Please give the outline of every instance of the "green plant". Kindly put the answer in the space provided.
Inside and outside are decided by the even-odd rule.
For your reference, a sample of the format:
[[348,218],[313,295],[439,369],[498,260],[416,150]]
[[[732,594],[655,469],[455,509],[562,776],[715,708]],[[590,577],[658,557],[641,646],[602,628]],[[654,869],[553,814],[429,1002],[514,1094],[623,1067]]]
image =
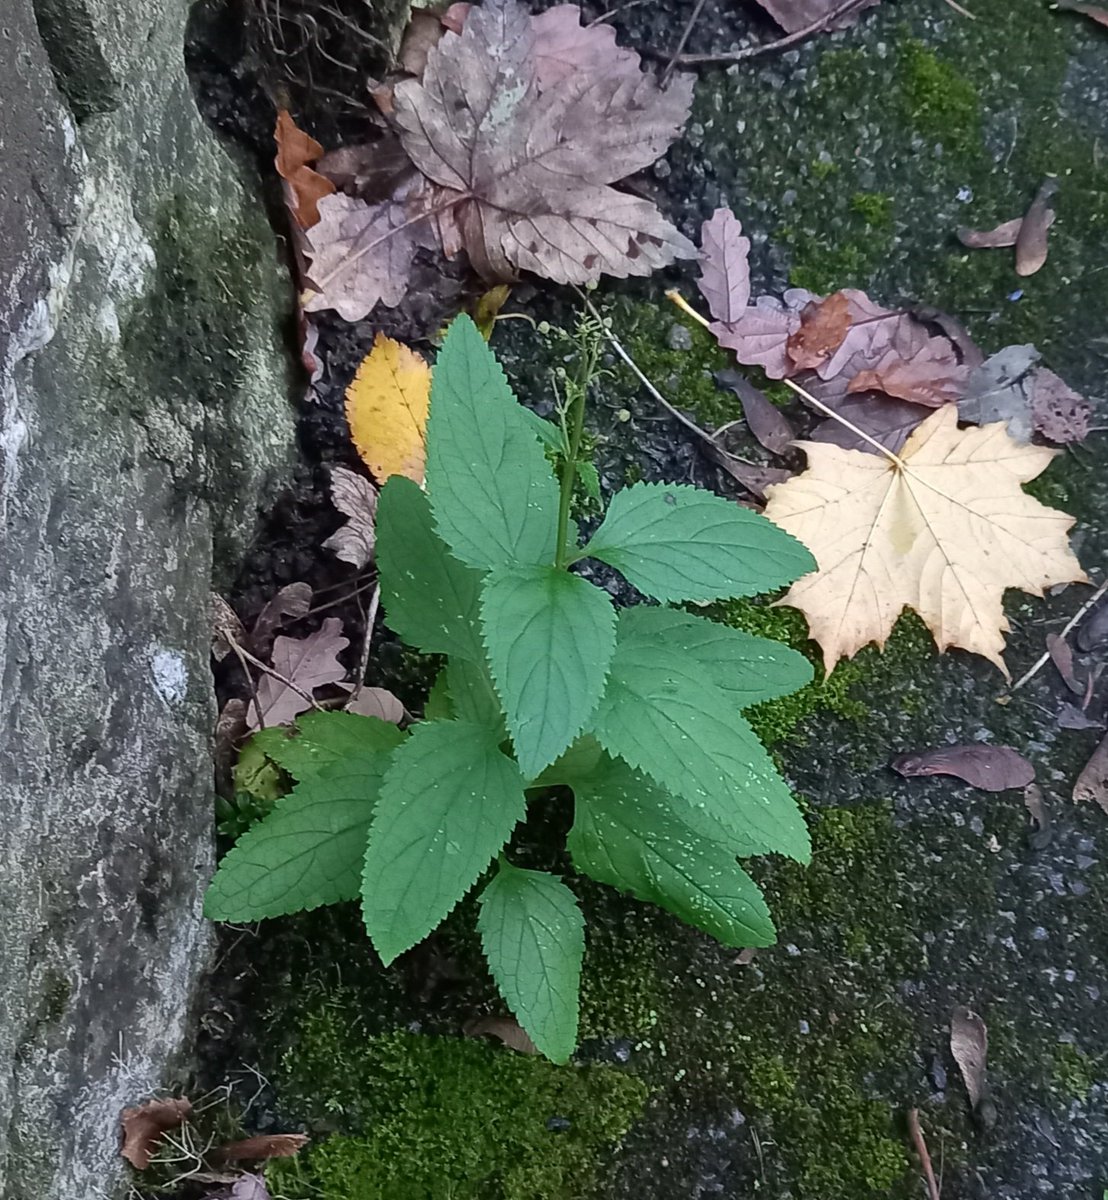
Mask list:
[[[207,895],[206,911],[214,920],[254,920],[360,897],[367,933],[386,965],[427,936],[488,871],[477,919],[484,952],[504,998],[544,1055],[565,1062],[575,1047],[584,922],[573,893],[560,877],[510,862],[512,834],[526,815],[529,794],[556,787],[572,790],[576,815],[566,843],[575,870],[668,910],[731,946],[767,945],[775,934],[763,897],[735,858],[776,851],[805,862],[811,849],[801,812],[740,709],[800,688],[812,678],[809,661],[788,647],[663,605],[736,597],[776,588],[815,567],[808,551],[761,516],[690,486],[637,483],[615,495],[593,537],[582,547],[570,511],[581,446],[586,385],[567,389],[567,413],[558,427],[519,407],[499,366],[472,322],[461,317],[451,327],[435,367],[427,440],[427,491],[401,476],[388,480],[378,506],[378,564],[387,623],[417,650],[449,656],[426,719],[407,732],[368,717],[318,711],[299,720],[297,731],[266,730],[261,749],[298,783],[225,857]],[[586,558],[606,563],[659,605],[615,610],[607,594],[571,568]],[[560,486],[544,454],[544,442],[557,460]]]

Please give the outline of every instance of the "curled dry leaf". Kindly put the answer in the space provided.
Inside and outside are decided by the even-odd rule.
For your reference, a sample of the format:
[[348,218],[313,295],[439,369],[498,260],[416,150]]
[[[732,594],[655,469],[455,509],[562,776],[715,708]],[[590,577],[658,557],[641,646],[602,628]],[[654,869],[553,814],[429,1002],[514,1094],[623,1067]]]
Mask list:
[[800,443],[808,457],[807,471],[770,491],[765,516],[800,540],[814,554],[820,568],[796,582],[780,603],[802,609],[813,638],[821,645],[827,670],[871,641],[883,645],[904,607],[914,608],[930,629],[941,652],[954,645],[985,656],[1008,675],[1001,656],[1008,627],[1002,604],[1005,589],[1015,586],[1034,595],[1057,583],[1087,580],[1066,537],[1074,519],[1041,504],[1019,487],[1042,472],[1057,452],[1041,447],[1016,445],[999,424],[959,431],[957,410],[948,404],[934,411],[909,437],[898,461],[813,442]]
[[938,775],[953,775],[976,788],[993,792],[1025,787],[1034,781],[1035,771],[1031,763],[1011,747],[974,744],[942,747],[900,756],[890,765],[901,775],[907,777]]
[[1087,684],[1076,676],[1073,650],[1066,640],[1058,634],[1052,633],[1046,637],[1046,647],[1052,661],[1067,688],[1077,696],[1084,696]]
[[503,284],[489,289],[480,296],[472,306],[472,315],[474,322],[486,341],[490,340],[498,315],[511,294],[511,285]]
[[1026,277],[1037,273],[1048,260],[1048,233],[1055,216],[1050,202],[1057,189],[1057,179],[1049,178],[1043,182],[1022,222],[1016,244],[1016,270],[1018,275]]
[[397,61],[404,71],[418,78],[422,77],[426,67],[429,53],[438,43],[447,31],[440,19],[434,12],[418,9],[414,9],[403,35],[397,55]]
[[253,652],[258,658],[265,658],[269,653],[275,634],[291,623],[301,619],[307,614],[311,606],[313,594],[311,586],[304,582],[297,582],[283,587],[266,603],[254,624],[250,639]]
[[538,1053],[535,1044],[514,1018],[501,1016],[487,1016],[468,1020],[463,1027],[463,1032],[470,1037],[494,1037],[509,1048],[523,1054],[533,1055]]
[[346,711],[365,716],[374,717],[392,724],[400,725],[412,718],[402,703],[390,690],[376,687],[363,687],[358,693],[345,707]]
[[988,1040],[987,1026],[980,1016],[965,1006],[957,1006],[952,1013],[950,1045],[952,1054],[959,1068],[963,1078],[972,1110],[984,1118],[983,1104],[988,1101],[988,1088],[986,1075]]
[[342,467],[336,466],[331,469],[331,499],[335,507],[349,519],[323,543],[324,548],[331,550],[336,557],[360,570],[366,566],[372,558],[375,546],[375,519],[378,495],[377,490],[367,478]]
[[307,1135],[299,1133],[259,1135],[230,1143],[218,1148],[212,1155],[220,1161],[229,1162],[257,1161],[295,1156],[310,1140]]
[[248,718],[249,729],[259,728],[258,706],[266,727],[286,724],[311,707],[311,702],[302,693],[311,696],[316,688],[341,682],[347,672],[336,656],[349,646],[349,641],[342,633],[342,622],[334,617],[325,619],[319,630],[301,639],[277,637],[274,643],[271,661],[272,668],[294,686],[268,675],[263,675],[257,685],[257,706],[251,701]]
[[818,368],[839,349],[854,320],[850,299],[845,292],[839,291],[820,301],[813,301],[802,313],[800,327],[788,338],[787,349],[794,366],[798,370]]
[[277,147],[275,162],[277,172],[284,181],[288,206],[298,226],[305,230],[315,226],[320,218],[318,202],[335,191],[335,186],[330,180],[312,169],[311,165],[319,160],[324,152],[322,145],[309,135],[298,128],[287,110],[279,109],[274,137]]
[[1080,803],[1095,802],[1108,814],[1108,736],[1098,746],[1078,777],[1073,790],[1073,801]]
[[[647,201],[615,190],[609,185],[654,163],[683,128],[692,99],[692,79],[678,78],[664,89],[639,69],[637,54],[608,54],[611,35],[602,24],[577,29],[573,51],[559,58],[557,67],[541,58],[541,33],[518,0],[490,0],[467,14],[460,36],[449,32],[430,53],[422,82],[403,80],[394,89],[395,120],[407,152],[421,172],[445,190],[443,203],[452,205],[471,263],[487,280],[509,280],[525,269],[559,282],[588,283],[603,275],[646,275],[678,258],[695,258],[695,248]],[[567,12],[558,18],[558,36],[566,36]]]
[[362,362],[346,393],[346,414],[355,448],[380,485],[397,473],[422,484],[425,462],[424,436],[429,407],[431,371],[425,360],[413,350],[378,332],[371,352]]
[[740,400],[748,427],[755,438],[763,447],[778,455],[784,454],[795,440],[795,431],[783,413],[757,388],[738,372],[724,371],[716,375],[717,383],[734,391]]
[[1032,824],[1032,831],[1028,839],[1031,849],[1042,850],[1050,844],[1052,838],[1051,819],[1041,788],[1036,783],[1030,783],[1024,788],[1023,797],[1024,804]]
[[180,1126],[188,1117],[192,1110],[191,1102],[185,1098],[178,1099],[150,1100],[140,1105],[124,1109],[122,1116],[123,1144],[121,1150],[122,1156],[138,1170],[145,1170],[149,1165],[163,1135],[167,1132]]
[[1002,248],[1015,246],[1023,223],[1023,216],[1002,223],[991,230],[973,230],[963,227],[957,231],[958,240],[965,246],[972,249],[989,248]]
[[232,771],[238,754],[238,745],[247,732],[246,720],[247,708],[246,701],[240,698],[232,698],[226,702],[217,719],[213,742],[213,767],[216,790],[219,795],[229,798],[234,792]]
[[232,640],[242,646],[248,639],[241,621],[229,603],[216,593],[210,591],[209,598],[211,621],[211,656],[218,662],[222,662],[232,651]]

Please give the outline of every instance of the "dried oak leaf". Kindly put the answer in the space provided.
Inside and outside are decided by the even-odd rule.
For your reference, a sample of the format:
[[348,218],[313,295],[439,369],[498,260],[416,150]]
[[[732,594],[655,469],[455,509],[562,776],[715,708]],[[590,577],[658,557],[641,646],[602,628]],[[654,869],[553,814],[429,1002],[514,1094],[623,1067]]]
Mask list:
[[701,226],[700,276],[697,283],[715,321],[730,324],[737,322],[745,313],[750,300],[751,288],[749,261],[750,241],[742,235],[742,223],[729,209],[720,208]]
[[1057,452],[1041,447],[1016,445],[999,424],[959,431],[955,406],[938,408],[907,440],[898,462],[815,442],[800,443],[808,456],[807,471],[770,491],[765,516],[800,540],[814,555],[821,568],[797,581],[780,603],[799,608],[806,616],[812,637],[821,645],[827,670],[871,641],[883,645],[904,607],[915,609],[929,627],[941,652],[954,645],[984,656],[1008,674],[1001,655],[1008,624],[1001,606],[1005,589],[1014,586],[1036,595],[1052,584],[1087,580],[1065,536],[1074,518],[1044,506],[1019,488],[1042,472]]
[[276,637],[270,664],[284,679],[292,682],[299,691],[270,675],[263,675],[257,684],[257,705],[251,702],[248,718],[248,727],[254,729],[259,727],[258,707],[267,727],[286,724],[312,706],[301,692],[312,695],[317,687],[342,682],[347,672],[336,656],[348,647],[349,641],[342,633],[342,621],[334,617],[325,619],[320,629],[303,638]]
[[279,109],[274,137],[277,147],[275,165],[278,173],[285,182],[287,204],[299,228],[306,230],[316,225],[320,218],[318,206],[320,200],[334,192],[336,186],[328,179],[311,168],[325,153],[322,145],[298,127],[287,110]]
[[[648,201],[615,190],[609,185],[655,163],[683,128],[692,100],[692,79],[679,76],[665,89],[639,70],[637,54],[598,55],[595,63],[578,48],[563,72],[540,67],[541,35],[519,0],[491,0],[467,14],[460,36],[449,32],[430,53],[423,81],[403,80],[395,88],[395,120],[405,147],[418,169],[445,190],[441,204],[453,206],[470,261],[483,277],[496,281],[513,279],[523,269],[560,282],[587,283],[605,273],[617,276],[646,275],[678,258],[695,258],[696,250]],[[583,44],[609,46],[607,33],[596,25],[578,34]]]
[[1108,814],[1108,736],[1098,746],[1078,777],[1073,790],[1073,801],[1080,803],[1094,801]]
[[378,493],[373,484],[363,476],[342,467],[336,466],[331,469],[331,499],[335,507],[349,519],[323,543],[324,548],[331,550],[336,557],[360,570],[371,560],[375,546],[375,521]]
[[1034,781],[1035,771],[1031,763],[1011,747],[979,744],[942,747],[900,756],[892,762],[892,768],[905,777],[940,775],[951,775],[979,789],[995,792],[1026,787]]
[[537,81],[541,88],[546,88],[580,72],[625,72],[632,76],[638,74],[639,58],[634,51],[617,45],[615,28],[604,22],[582,25],[580,8],[573,4],[562,4],[531,17],[531,24],[535,39],[535,65]]
[[420,355],[401,343],[377,332],[372,350],[361,363],[346,393],[345,409],[352,439],[360,457],[380,484],[397,473],[422,484],[425,464],[424,434],[428,415],[431,377],[430,367]]
[[257,657],[262,658],[269,654],[275,634],[287,625],[304,617],[310,609],[313,595],[311,586],[303,581],[283,586],[264,606],[254,623],[251,635],[251,648]]
[[140,1105],[124,1109],[122,1116],[123,1144],[121,1150],[122,1156],[138,1170],[145,1170],[149,1165],[163,1134],[180,1126],[188,1117],[192,1110],[191,1102],[186,1098],[174,1099],[150,1100]]

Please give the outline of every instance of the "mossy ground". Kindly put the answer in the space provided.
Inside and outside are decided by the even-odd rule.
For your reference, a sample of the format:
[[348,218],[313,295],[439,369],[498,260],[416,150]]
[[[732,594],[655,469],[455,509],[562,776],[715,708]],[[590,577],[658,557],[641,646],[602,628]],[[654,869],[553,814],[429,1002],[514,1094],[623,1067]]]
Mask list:
[[[431,991],[363,962],[354,917],[333,925],[352,941],[315,940],[315,923],[299,925],[302,962],[290,959],[270,1025],[286,1113],[335,1136],[274,1176],[275,1194],[342,1200],[468,1196],[581,1200],[592,1191],[611,1200],[711,1195],[891,1200],[921,1195],[902,1116],[919,1106],[933,1156],[945,1165],[943,1200],[989,1194],[1098,1197],[1108,1178],[1108,1118],[1103,1001],[1108,894],[1099,814],[1062,802],[1096,735],[1060,733],[1051,722],[1060,695],[1046,673],[1007,701],[993,667],[955,654],[939,659],[920,621],[904,616],[884,652],[869,649],[799,694],[760,708],[753,718],[808,807],[815,846],[810,868],[775,860],[755,865],[779,925],[780,945],[747,963],[662,914],[599,889],[582,888],[591,933],[583,991],[583,1067],[561,1070],[456,1037],[465,1015],[492,1002],[467,933],[452,923],[444,936],[464,978]],[[702,76],[689,137],[673,149],[664,202],[691,233],[718,202],[733,205],[754,237],[755,290],[864,288],[884,303],[928,302],[960,316],[988,351],[1031,340],[1074,386],[1092,388],[1105,335],[1104,278],[1087,260],[1108,242],[1108,156],[1096,149],[1105,114],[1081,98],[1091,63],[1104,61],[1097,31],[1031,0],[975,0],[973,23],[942,6],[881,5],[851,34],[821,39],[782,58]],[[615,287],[595,298],[638,364],[672,401],[709,429],[742,415],[736,400],[711,379],[728,361],[698,325],[677,315],[653,285]],[[612,359],[589,416],[606,487],[660,476],[718,484],[714,471]],[[1034,760],[1056,818],[1051,846],[1032,851],[1018,794],[984,795],[947,780],[899,780],[886,764],[906,749],[979,738],[1016,747]],[[959,224],[986,228],[1023,211],[1045,173],[1059,176],[1058,215],[1046,269],[1020,282],[1008,251],[964,251],[953,235]],[[1043,499],[1077,513],[1085,561],[1106,553],[1102,442],[1061,458],[1034,488]],[[1002,1120],[987,1139],[973,1126],[947,1045],[950,1010],[964,1002],[990,1024],[990,1078]],[[1013,600],[1011,663],[1021,670],[1077,602],[1072,592],[1050,601]],[[712,614],[813,653],[797,613],[745,601]],[[563,351],[514,326],[495,336],[511,375],[535,382]],[[631,34],[664,20],[668,39],[682,14],[624,15]],[[551,297],[540,315],[568,327],[574,300]],[[523,398],[548,409],[551,393],[538,381]],[[726,44],[726,28],[707,26],[696,35]],[[571,1121],[560,1134],[545,1127],[552,1115]],[[678,281],[692,297],[694,270]]]

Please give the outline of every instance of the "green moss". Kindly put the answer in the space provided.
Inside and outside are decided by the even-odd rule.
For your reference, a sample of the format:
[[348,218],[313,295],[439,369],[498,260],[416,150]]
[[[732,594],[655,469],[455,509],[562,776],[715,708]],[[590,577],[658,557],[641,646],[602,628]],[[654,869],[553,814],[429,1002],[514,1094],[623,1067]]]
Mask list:
[[795,693],[753,707],[745,714],[764,745],[772,746],[795,739],[804,720],[817,712],[830,712],[849,720],[860,720],[866,716],[866,706],[855,697],[855,687],[862,674],[853,663],[843,663],[828,677],[823,676],[817,648],[808,638],[806,620],[798,610],[785,607],[776,608],[755,600],[741,599],[717,604],[707,614],[724,624],[787,644],[812,658],[816,671],[816,679]]
[[856,192],[851,199],[851,209],[863,218],[872,229],[884,231],[892,230],[893,222],[893,200],[891,196],[878,193]]
[[[665,951],[661,936],[652,926],[657,924],[657,914],[640,906],[629,912],[631,902],[612,893],[590,888],[584,898],[589,917],[586,956],[582,972],[580,1002],[580,1038],[641,1038],[653,1030],[668,1013],[668,998],[658,974],[658,963],[664,960]],[[614,914],[618,909],[618,921],[604,921],[602,915]]]
[[1097,1081],[1096,1063],[1074,1043],[1057,1043],[1051,1056],[1051,1082],[1060,1093],[1068,1098],[1084,1099]]
[[940,142],[955,153],[964,153],[980,144],[980,100],[974,85],[949,62],[941,59],[921,41],[908,40],[898,47],[898,65],[901,84],[900,103],[905,120],[909,127],[928,138]]
[[397,1033],[365,1038],[332,1007],[319,1008],[306,1024],[301,1047],[286,1057],[286,1080],[294,1094],[302,1092],[305,1071],[313,1081],[313,1102],[341,1110],[347,1132],[320,1142],[298,1160],[270,1167],[271,1190],[292,1200],[443,1200],[576,1200],[589,1192],[606,1149],[619,1141],[643,1108],[648,1090],[635,1078],[608,1066],[556,1067],[542,1059],[519,1055],[475,1041]]

